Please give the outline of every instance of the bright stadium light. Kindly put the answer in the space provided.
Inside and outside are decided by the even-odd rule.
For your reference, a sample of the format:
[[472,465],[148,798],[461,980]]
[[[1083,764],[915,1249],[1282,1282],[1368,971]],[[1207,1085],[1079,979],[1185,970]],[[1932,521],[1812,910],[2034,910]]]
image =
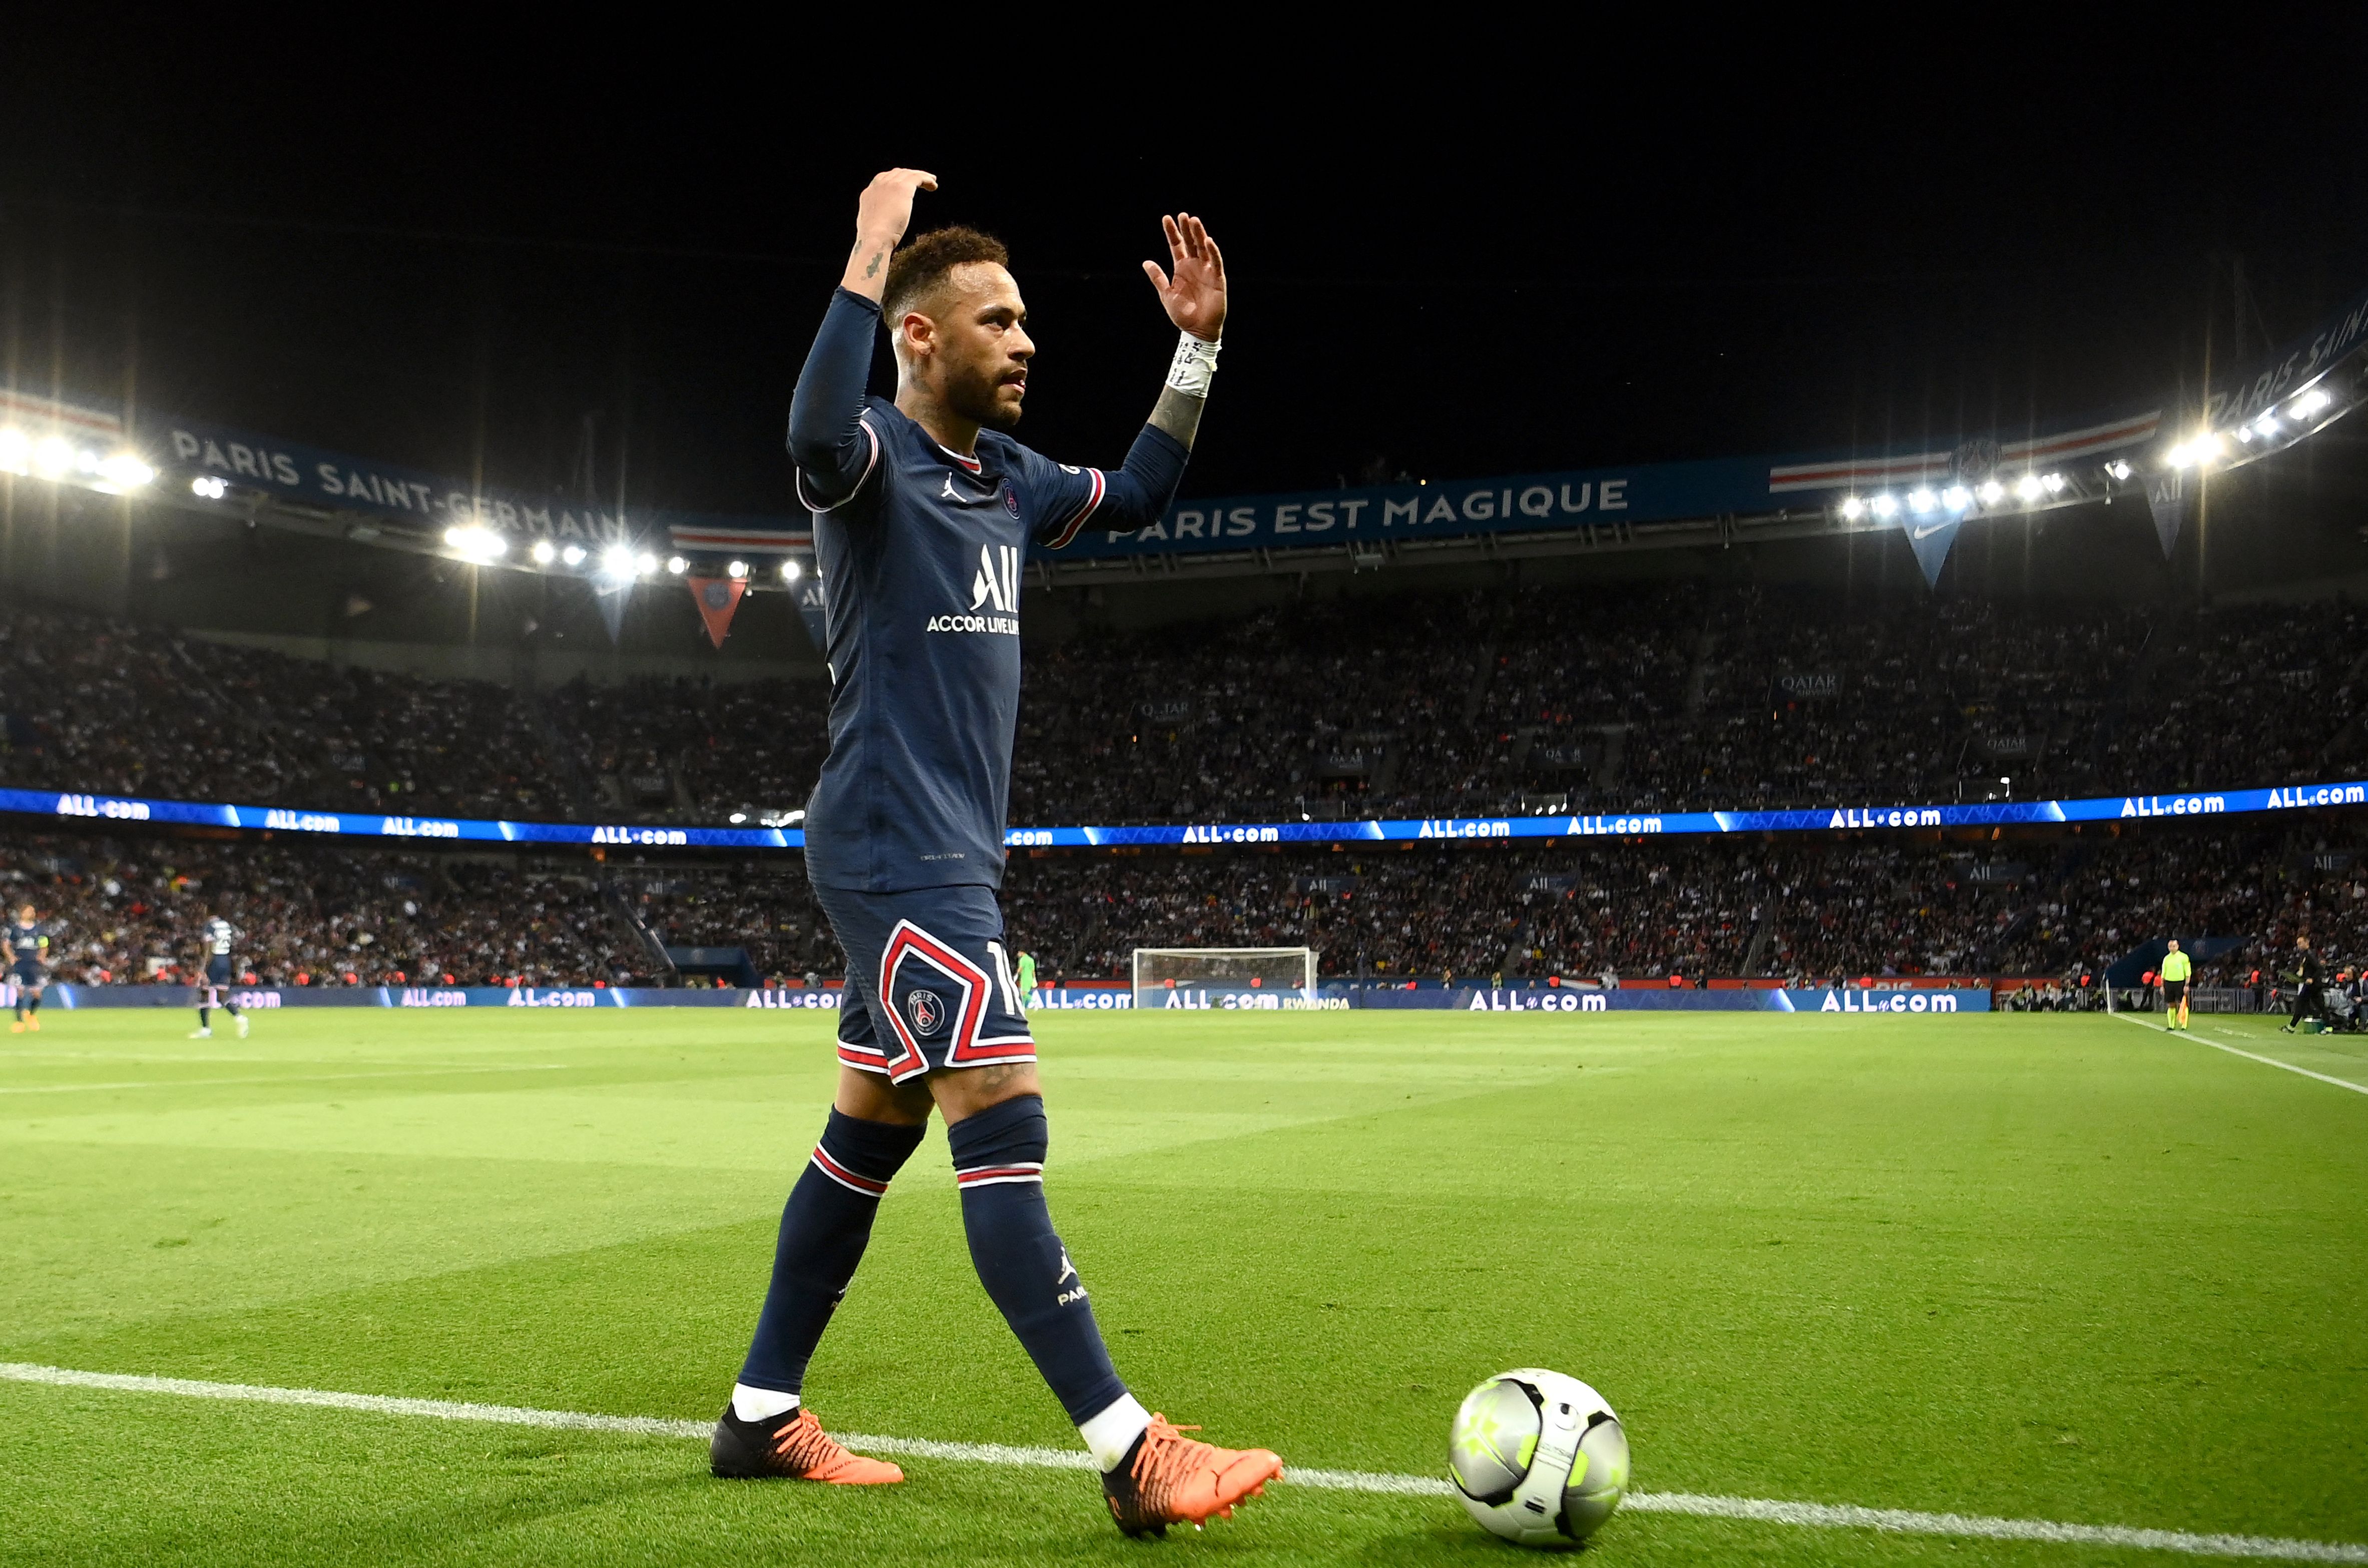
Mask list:
[[45,475],[55,476],[63,474],[73,467],[74,459],[73,449],[62,438],[51,437],[37,443],[32,449],[35,466]]
[[537,540],[531,547],[529,554],[536,563],[545,565],[552,563],[557,557],[557,550],[549,540]]
[[619,578],[630,578],[633,574],[634,567],[633,553],[627,546],[616,545],[605,550],[600,559],[601,569],[606,574]]
[[1897,515],[1898,504],[1897,499],[1887,492],[1875,496],[1870,504],[1872,511],[1878,517],[1887,518]]
[[677,555],[669,558],[666,564],[666,569],[670,574],[680,575],[686,572],[688,565],[686,559]]
[[2050,472],[2042,478],[2041,483],[2045,491],[2051,494],[2060,494],[2067,482],[2061,472]]
[[199,475],[191,480],[190,486],[192,493],[201,498],[216,501],[222,500],[227,494],[229,487],[226,482],[218,476],[209,475]]
[[13,427],[0,428],[0,471],[22,474],[29,471],[30,442],[22,431]]
[[119,490],[129,490],[145,486],[156,477],[156,471],[133,452],[122,451],[108,456],[97,464],[97,472],[108,484]]
[[803,576],[803,569],[800,562],[793,558],[782,560],[780,569],[780,574],[785,581],[795,582]]
[[465,559],[481,562],[493,560],[507,552],[508,541],[495,530],[478,525],[470,524],[449,527],[443,536],[445,543]]
[[2166,461],[2172,469],[2184,469],[2192,465],[2193,459],[2185,442],[2172,446],[2166,454]]
[[658,562],[654,553],[644,551],[634,557],[634,568],[639,574],[645,574],[654,573],[657,570]]
[[2016,483],[2015,493],[2018,498],[2027,503],[2038,500],[2044,492],[2043,483],[2036,475],[2025,474]]
[[2264,437],[2275,436],[2283,427],[2273,410],[2263,414],[2257,417],[2252,429]]
[[734,579],[744,579],[747,576],[749,569],[747,562],[737,560],[729,562],[726,570],[729,576]]
[[1932,491],[1927,488],[1919,487],[1909,494],[1907,500],[1910,509],[1917,513],[1928,513],[1934,509],[1936,498]]
[[2117,481],[2125,481],[2130,478],[2134,471],[2131,464],[2125,460],[2117,459],[2105,465],[2104,471],[2108,476]]
[[2006,494],[2005,487],[1995,478],[1984,482],[1976,490],[1977,496],[1985,506],[1994,506],[2003,499]]
[[1844,517],[1854,520],[1863,515],[1865,508],[1863,504],[1856,495],[1844,498],[1839,509]]
[[2333,401],[2332,396],[2322,387],[2315,386],[2303,392],[2288,404],[2286,412],[2289,417],[2298,420],[2305,419],[2327,408]]
[[2222,455],[2225,450],[2225,443],[2219,436],[2207,431],[2193,437],[2189,445],[2190,454],[2192,460],[2199,463],[2208,461]]
[[1941,501],[1946,509],[1954,512],[1964,511],[1971,506],[1973,498],[1971,492],[1962,485],[1952,485],[1942,493]]
[[586,558],[586,551],[580,546],[571,544],[562,549],[561,555],[563,562],[570,567],[581,565]]

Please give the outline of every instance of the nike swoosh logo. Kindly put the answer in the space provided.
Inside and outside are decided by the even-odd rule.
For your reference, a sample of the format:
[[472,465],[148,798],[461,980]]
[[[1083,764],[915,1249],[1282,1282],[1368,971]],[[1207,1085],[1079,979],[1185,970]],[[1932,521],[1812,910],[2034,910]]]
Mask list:
[[1945,528],[1954,526],[1948,522],[1942,522],[1915,526],[1911,533],[1912,539],[1920,540],[1929,537]]

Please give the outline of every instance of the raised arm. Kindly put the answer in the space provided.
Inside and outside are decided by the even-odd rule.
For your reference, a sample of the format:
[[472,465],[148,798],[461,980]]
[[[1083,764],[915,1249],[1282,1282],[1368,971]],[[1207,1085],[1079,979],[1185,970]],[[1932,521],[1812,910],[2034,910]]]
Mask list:
[[1159,520],[1172,502],[1195,437],[1217,360],[1227,301],[1223,255],[1199,218],[1181,213],[1162,220],[1171,256],[1172,275],[1147,259],[1142,266],[1180,335],[1165,387],[1121,470],[1100,476],[1108,489],[1089,491],[1082,507],[1046,541],[1054,548],[1066,544],[1090,517],[1110,529],[1132,530]]
[[1192,444],[1216,364],[1228,302],[1223,255],[1201,220],[1186,212],[1162,219],[1170,252],[1172,277],[1149,259],[1142,264],[1172,323],[1180,329],[1179,342],[1165,389],[1156,403],[1148,424],[1176,438],[1188,451]]
[[790,419],[787,448],[798,470],[801,501],[819,511],[837,506],[855,493],[876,462],[877,439],[861,420],[889,256],[908,227],[916,191],[936,188],[936,177],[920,170],[894,169],[877,175],[859,199],[858,239],[796,385]]

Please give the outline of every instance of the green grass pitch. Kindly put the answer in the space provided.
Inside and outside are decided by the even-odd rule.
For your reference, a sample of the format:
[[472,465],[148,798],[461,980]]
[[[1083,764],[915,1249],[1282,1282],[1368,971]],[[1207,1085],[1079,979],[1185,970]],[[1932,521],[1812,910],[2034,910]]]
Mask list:
[[[2114,1018],[1204,1014],[1040,1018],[1053,1135],[1048,1194],[1123,1373],[1156,1409],[1306,1466],[1441,1474],[1448,1417],[1466,1388],[1503,1367],[1543,1363],[1596,1381],[1629,1426],[1640,1489],[2368,1542],[2368,1097]],[[187,1014],[54,1011],[0,1054],[0,1362],[631,1415],[712,1420],[732,1380],[764,1283],[780,1201],[813,1143],[834,1078],[827,1014],[655,1010],[601,1014],[295,1012],[260,1017],[251,1040],[186,1040]],[[1511,1562],[1450,1500],[1278,1488],[1231,1521],[1149,1545],[1119,1539],[1084,1474],[910,1460],[904,1487],[864,1491],[712,1482],[698,1443],[0,1382],[0,1562]],[[834,1427],[928,1438],[1075,1447],[1075,1436],[974,1282],[940,1137],[933,1134],[886,1200],[869,1257],[813,1369],[809,1399]],[[1618,1563],[2169,1561],[2132,1548],[1986,1541],[1632,1513],[1614,1518],[1588,1557]],[[2203,1035],[2365,1084],[2362,1047],[2199,1017]]]

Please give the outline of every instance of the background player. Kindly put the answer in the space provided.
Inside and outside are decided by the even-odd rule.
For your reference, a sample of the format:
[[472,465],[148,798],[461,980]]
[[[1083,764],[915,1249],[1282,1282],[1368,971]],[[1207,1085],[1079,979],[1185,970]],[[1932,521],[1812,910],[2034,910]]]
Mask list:
[[49,973],[46,960],[51,939],[45,928],[38,923],[36,906],[28,903],[22,905],[6,930],[12,976],[17,991],[11,1033],[40,1030],[38,1015]]
[[205,922],[200,941],[204,982],[198,1008],[199,1026],[188,1038],[211,1038],[211,1011],[219,1006],[234,1019],[238,1038],[247,1038],[250,1025],[235,1003],[223,1000],[222,990],[233,983],[235,967],[231,955],[240,932],[225,919],[217,915]]
[[2189,1023],[2188,988],[2192,973],[2192,960],[2180,948],[2176,938],[2169,940],[2159,973],[2167,1028],[2185,1029]]
[[[895,169],[875,177],[860,200],[857,243],[797,384],[789,433],[801,501],[814,511],[817,562],[827,593],[830,750],[806,815],[808,877],[850,964],[838,1026],[839,1087],[820,1143],[785,1206],[770,1285],[748,1356],[711,1444],[714,1473],[862,1483],[901,1481],[897,1467],[848,1453],[800,1403],[806,1364],[861,1257],[879,1202],[936,1109],[944,1115],[972,1259],[983,1283],[1080,1432],[1100,1470],[1112,1517],[1132,1536],[1224,1513],[1281,1471],[1274,1454],[1198,1443],[1138,1403],[1112,1367],[1077,1270],[1048,1218],[1042,1179],[1049,1142],[1032,1040],[1007,959],[998,902],[1019,675],[1019,567],[1030,545],[1058,548],[1096,515],[1126,530],[1159,518],[1175,493],[1207,393],[1226,306],[1221,255],[1189,214],[1164,221],[1174,276],[1144,265],[1180,336],[1166,389],[1118,472],[1055,464],[1013,441],[1036,348],[1001,244],[972,229],[942,229],[897,250],[928,174]],[[896,358],[899,388],[893,403],[865,396],[873,345],[884,321]]]

